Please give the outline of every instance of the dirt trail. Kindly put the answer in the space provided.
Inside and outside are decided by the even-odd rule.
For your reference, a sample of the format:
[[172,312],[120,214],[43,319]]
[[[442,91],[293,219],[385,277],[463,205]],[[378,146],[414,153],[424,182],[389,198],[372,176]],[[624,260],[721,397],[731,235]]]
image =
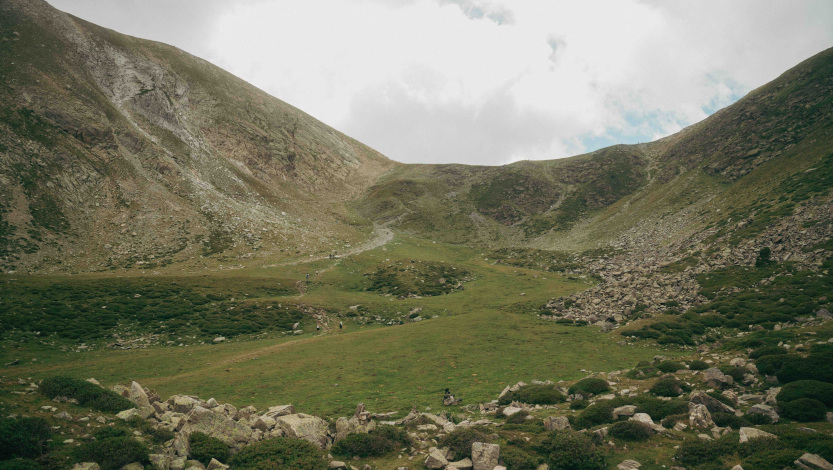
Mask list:
[[[374,224],[374,227],[371,238],[356,246],[340,254],[339,258],[354,255],[380,247],[386,244],[392,240],[394,235],[392,230],[385,225]],[[264,266],[268,268],[273,267],[286,266],[303,264],[318,260],[329,259],[328,256],[322,256],[320,257],[306,258],[275,264]],[[334,265],[319,272],[324,272],[330,270]]]

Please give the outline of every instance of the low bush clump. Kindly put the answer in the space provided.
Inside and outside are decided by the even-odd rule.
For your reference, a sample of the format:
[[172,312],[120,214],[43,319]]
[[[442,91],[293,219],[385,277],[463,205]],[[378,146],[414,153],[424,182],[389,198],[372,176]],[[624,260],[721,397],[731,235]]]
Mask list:
[[711,414],[712,419],[718,427],[730,427],[736,430],[741,427],[745,427],[751,425],[748,421],[742,417],[739,417],[731,413],[716,412]]
[[833,384],[814,380],[801,380],[785,384],[777,396],[777,400],[779,403],[792,401],[801,398],[811,398],[820,401],[829,408],[833,408]]
[[744,367],[736,366],[720,366],[719,369],[725,374],[732,377],[735,383],[743,383],[744,377],[748,372]]
[[598,378],[585,378],[572,385],[568,390],[570,394],[593,395],[601,394],[610,390],[610,386],[606,380]]
[[686,367],[682,363],[674,361],[662,361],[656,366],[658,370],[664,373],[673,373]]
[[471,458],[471,447],[474,442],[487,442],[487,436],[482,432],[475,428],[458,428],[453,431],[442,438],[439,442],[439,447],[446,447],[455,452],[457,458],[459,459],[467,457]]
[[761,413],[755,413],[751,414],[746,414],[745,417],[748,422],[753,425],[767,425],[773,423],[772,418],[768,415]]
[[788,353],[787,350],[782,347],[770,345],[767,345],[754,350],[749,354],[749,358],[754,360],[764,356],[777,355],[783,355]]
[[583,410],[589,406],[590,402],[587,400],[572,400],[574,401],[570,402],[569,408],[573,410]]
[[673,428],[676,423],[680,422],[687,423],[689,418],[689,414],[675,414],[667,416],[661,420],[661,425],[666,428]]
[[102,470],[115,470],[134,462],[138,462],[144,464],[149,462],[149,452],[146,446],[126,435],[107,437],[102,437],[100,433],[97,440],[85,443],[75,449],[74,458],[76,462],[97,462]]
[[755,360],[755,365],[760,373],[766,375],[776,375],[790,356],[785,354],[778,354],[774,355],[768,355],[762,356]]
[[334,445],[331,451],[338,455],[342,455],[363,457],[376,457],[384,455],[395,450],[397,446],[408,445],[410,441],[405,431],[389,425],[383,425],[367,433],[357,433],[351,434]]
[[679,447],[674,457],[676,463],[685,466],[695,466],[715,462],[719,462],[722,456],[731,454],[737,451],[738,444],[736,435],[731,434],[713,441],[707,441],[699,439],[695,439],[684,441]]
[[705,370],[709,368],[709,366],[705,361],[699,360],[695,360],[690,363],[689,364],[689,368],[690,370],[699,371]]
[[555,385],[527,385],[514,392],[509,392],[499,399],[498,405],[506,405],[514,401],[529,404],[536,404],[545,405],[561,403],[565,401],[566,397],[557,389]]
[[42,467],[38,463],[31,459],[15,458],[15,459],[0,461],[0,467],[4,470],[42,470]]
[[16,457],[37,457],[43,454],[46,448],[48,439],[52,436],[49,424],[43,418],[32,417],[15,419],[11,418],[0,418],[0,460],[10,459]]
[[221,440],[207,435],[201,432],[195,432],[190,435],[189,443],[190,445],[190,455],[193,459],[197,460],[206,465],[210,462],[212,458],[224,463],[228,461],[230,454],[228,446]]
[[540,459],[534,454],[524,450],[514,447],[509,446],[501,449],[500,454],[500,460],[503,466],[515,470],[536,470],[540,463]]
[[599,402],[589,406],[580,413],[574,420],[574,425],[579,428],[591,428],[598,425],[613,422],[612,412],[615,407],[612,401]]
[[310,442],[301,439],[287,438],[274,438],[243,447],[231,460],[231,466],[236,470],[327,470],[327,464],[318,448]]
[[653,430],[647,424],[633,420],[615,422],[609,429],[609,434],[615,438],[627,441],[641,441],[649,439],[654,434]]
[[649,390],[654,395],[665,397],[676,397],[683,393],[687,387],[685,384],[674,378],[669,377],[658,380]]
[[138,416],[134,416],[125,423],[140,431],[149,437],[150,437],[153,442],[159,444],[169,441],[175,438],[175,433],[167,428],[161,427],[156,427],[150,422]]
[[130,401],[114,392],[80,379],[62,376],[55,376],[44,379],[40,384],[39,392],[51,399],[61,396],[78,400],[80,405],[89,407],[100,411],[114,413],[128,409],[134,406]]
[[637,406],[637,412],[643,412],[648,414],[654,419],[662,419],[669,415],[684,414],[688,413],[688,404],[687,400],[680,399],[664,400],[648,395],[639,395],[639,396],[628,399],[629,403]]
[[511,424],[522,424],[526,423],[529,416],[529,412],[525,410],[520,411],[510,416],[506,419],[506,423]]
[[810,398],[799,398],[779,405],[784,416],[790,419],[801,422],[818,421],[824,420],[827,411],[825,406],[821,401]]
[[541,450],[551,468],[566,470],[603,470],[606,466],[606,460],[604,452],[596,447],[586,435],[569,431],[557,431],[549,434],[541,443]]

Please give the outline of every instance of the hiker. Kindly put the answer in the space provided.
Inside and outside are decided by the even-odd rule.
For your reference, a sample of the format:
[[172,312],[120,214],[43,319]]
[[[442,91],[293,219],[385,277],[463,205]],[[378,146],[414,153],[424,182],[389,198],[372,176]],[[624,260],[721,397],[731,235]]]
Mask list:
[[317,323],[316,326],[316,331],[319,332],[320,332],[320,324]]
[[306,273],[306,280],[309,281],[310,275],[309,273]]
[[343,329],[343,325],[342,321],[339,321],[339,328],[340,330]]

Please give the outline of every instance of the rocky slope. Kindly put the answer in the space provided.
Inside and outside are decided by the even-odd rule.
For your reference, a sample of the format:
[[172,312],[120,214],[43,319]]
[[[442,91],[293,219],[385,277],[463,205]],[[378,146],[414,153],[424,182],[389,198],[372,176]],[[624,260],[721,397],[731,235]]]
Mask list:
[[365,237],[369,226],[353,220],[343,205],[396,163],[207,62],[169,46],[122,35],[55,10],[42,0],[4,0],[0,5],[0,161],[0,262],[4,271],[99,270],[120,267],[152,267],[183,261],[202,268],[204,256],[230,263],[267,253],[270,260],[333,250]]

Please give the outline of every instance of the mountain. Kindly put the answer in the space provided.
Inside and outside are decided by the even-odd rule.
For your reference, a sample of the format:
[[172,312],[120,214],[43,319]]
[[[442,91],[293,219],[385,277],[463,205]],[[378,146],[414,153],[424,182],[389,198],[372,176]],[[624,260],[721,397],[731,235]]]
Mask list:
[[755,237],[774,221],[794,214],[796,195],[828,194],[833,144],[833,48],[812,57],[727,108],[676,134],[648,144],[620,145],[561,160],[517,163],[503,167],[399,164],[203,60],[166,45],[122,35],[55,10],[42,0],[4,0],[0,5],[0,205],[0,267],[7,272],[84,272],[125,268],[197,270],[207,267],[254,266],[346,252],[368,238],[374,227],[383,226],[418,237],[490,248],[517,248],[574,253],[608,250],[677,259],[707,235],[745,221],[734,237]]
[[380,174],[398,165],[375,151],[209,63],[170,46],[126,36],[60,12],[41,0],[3,0],[0,4],[0,213],[0,265],[4,270],[65,271],[93,271],[123,267],[156,267],[179,261],[193,267],[266,255],[272,260],[337,249],[366,237],[371,226],[352,217],[343,203],[361,195]]

